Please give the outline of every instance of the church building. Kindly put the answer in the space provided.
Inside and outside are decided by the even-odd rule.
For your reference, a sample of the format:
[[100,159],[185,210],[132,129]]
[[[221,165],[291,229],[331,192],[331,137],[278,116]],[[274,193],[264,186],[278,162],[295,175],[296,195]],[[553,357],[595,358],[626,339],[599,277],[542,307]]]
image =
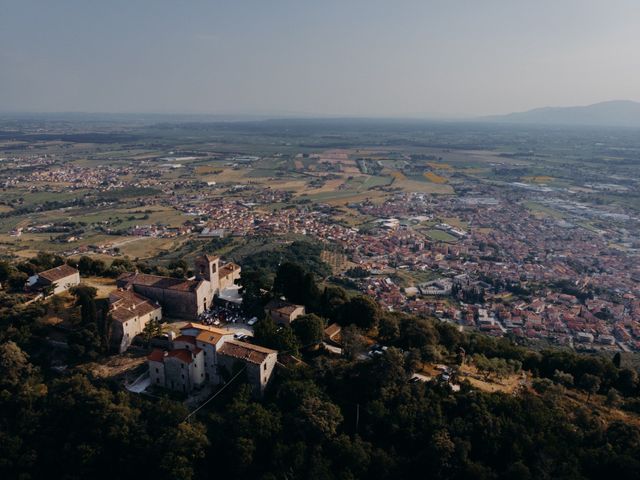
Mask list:
[[163,314],[172,317],[195,319],[212,305],[214,297],[220,293],[221,283],[227,286],[239,278],[240,266],[233,264],[219,265],[220,260],[218,256],[204,254],[195,259],[195,279],[183,279],[133,272],[124,273],[117,280],[117,288],[125,290],[131,290],[138,294],[157,302],[162,306]]

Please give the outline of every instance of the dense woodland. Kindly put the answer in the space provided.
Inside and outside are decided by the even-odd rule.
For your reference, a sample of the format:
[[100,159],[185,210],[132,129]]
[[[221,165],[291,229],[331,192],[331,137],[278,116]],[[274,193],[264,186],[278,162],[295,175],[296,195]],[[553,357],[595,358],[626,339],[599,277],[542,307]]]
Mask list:
[[[234,478],[269,479],[358,479],[437,478],[450,479],[640,478],[640,424],[602,415],[595,405],[607,404],[628,412],[631,419],[640,411],[640,387],[637,371],[621,366],[620,357],[589,356],[558,349],[535,351],[512,341],[459,332],[454,326],[431,319],[381,311],[370,298],[350,295],[339,287],[323,285],[312,263],[282,261],[273,280],[261,267],[271,265],[264,252],[241,277],[248,300],[246,308],[258,311],[270,297],[282,295],[308,306],[309,314],[293,323],[293,328],[279,329],[267,319],[256,324],[255,342],[295,355],[303,362],[288,362],[278,372],[264,399],[255,401],[242,381],[234,381],[208,405],[186,421],[189,412],[178,398],[141,396],[127,393],[120,382],[94,378],[85,361],[106,358],[104,309],[90,288],[75,289],[75,332],[70,337],[67,369],[52,368],[42,319],[57,301],[24,305],[10,284],[0,300],[0,478],[157,478],[207,478],[224,475]],[[533,386],[515,395],[482,393],[463,382],[457,393],[445,382],[409,382],[420,361],[462,362],[465,357],[490,374],[499,375],[526,370],[534,376]],[[325,325],[334,321],[343,325],[344,357],[330,357],[318,348]],[[369,360],[359,360],[369,337],[390,347],[384,354]],[[3,284],[31,267],[2,263],[0,269]],[[60,260],[45,254],[27,263],[41,269]],[[579,407],[565,397],[567,388],[583,391],[585,400]],[[176,274],[185,265],[174,265],[170,270]],[[99,274],[112,275],[113,265]]]

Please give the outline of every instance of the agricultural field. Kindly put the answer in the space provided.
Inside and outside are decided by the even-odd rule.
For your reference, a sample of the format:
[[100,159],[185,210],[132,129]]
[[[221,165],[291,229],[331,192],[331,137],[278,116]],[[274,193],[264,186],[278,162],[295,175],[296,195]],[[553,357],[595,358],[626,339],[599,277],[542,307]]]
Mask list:
[[423,175],[427,180],[427,181],[438,184],[444,184],[448,182],[447,178],[437,174],[433,172],[427,172]]

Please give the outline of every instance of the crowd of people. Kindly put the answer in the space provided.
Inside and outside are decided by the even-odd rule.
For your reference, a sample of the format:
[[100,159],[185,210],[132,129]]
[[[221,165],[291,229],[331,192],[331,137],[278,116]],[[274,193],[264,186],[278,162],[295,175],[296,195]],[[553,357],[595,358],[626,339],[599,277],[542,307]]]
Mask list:
[[248,319],[241,310],[240,306],[232,303],[228,303],[224,305],[212,305],[210,309],[202,313],[199,318],[200,322],[206,325],[212,325],[216,326],[228,323],[247,323]]

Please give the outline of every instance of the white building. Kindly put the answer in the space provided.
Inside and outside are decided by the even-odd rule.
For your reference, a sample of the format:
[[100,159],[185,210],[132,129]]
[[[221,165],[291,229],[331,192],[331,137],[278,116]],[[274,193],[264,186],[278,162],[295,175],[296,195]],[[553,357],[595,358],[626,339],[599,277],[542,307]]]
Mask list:
[[64,264],[39,273],[29,278],[27,284],[29,288],[43,288],[53,286],[53,294],[61,293],[68,290],[72,287],[80,284],[80,275],[78,270],[66,264]]

